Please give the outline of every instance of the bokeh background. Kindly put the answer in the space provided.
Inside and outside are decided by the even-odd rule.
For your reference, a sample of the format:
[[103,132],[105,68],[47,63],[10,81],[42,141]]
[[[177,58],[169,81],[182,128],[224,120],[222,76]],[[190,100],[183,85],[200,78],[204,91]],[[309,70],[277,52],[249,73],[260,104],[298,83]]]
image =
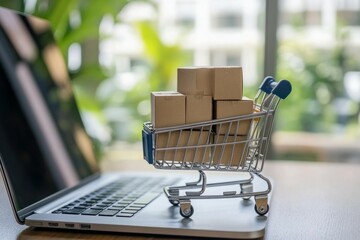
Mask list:
[[88,0],[0,0],[0,6],[9,8],[49,20],[60,48],[67,63],[78,103],[88,133],[95,141],[99,153],[113,154],[109,158],[137,158],[139,153],[142,124],[150,119],[150,91],[176,90],[176,69],[181,66],[210,66],[239,65],[243,67],[245,96],[254,97],[258,87],[264,76],[274,75],[276,79],[289,79],[293,86],[293,92],[280,106],[278,110],[269,158],[276,159],[318,161],[360,161],[360,2],[356,0],[305,0],[299,1],[271,0],[170,0],[154,0],[142,1],[108,0],[104,1]]

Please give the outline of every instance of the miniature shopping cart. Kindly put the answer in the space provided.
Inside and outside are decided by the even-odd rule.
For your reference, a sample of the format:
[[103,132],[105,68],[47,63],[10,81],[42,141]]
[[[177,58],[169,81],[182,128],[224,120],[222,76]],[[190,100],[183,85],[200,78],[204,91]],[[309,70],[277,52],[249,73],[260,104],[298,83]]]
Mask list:
[[[171,204],[180,206],[180,214],[186,218],[192,216],[194,209],[191,203],[191,199],[243,198],[247,200],[254,196],[256,213],[263,216],[269,211],[268,195],[271,191],[271,182],[261,174],[270,141],[275,112],[280,101],[286,98],[292,90],[290,82],[286,80],[282,80],[277,83],[272,77],[266,77],[260,87],[254,101],[253,113],[224,119],[220,119],[204,122],[164,128],[153,128],[151,122],[144,123],[142,134],[144,159],[158,169],[177,170],[196,170],[200,173],[198,181],[187,183],[183,186],[173,186],[165,187],[164,191]],[[208,183],[205,171],[249,172],[248,178],[235,181]],[[207,194],[206,189],[212,187],[224,187],[232,186],[235,190],[225,191],[220,194]],[[255,176],[267,184],[267,190],[255,191],[252,184]]]

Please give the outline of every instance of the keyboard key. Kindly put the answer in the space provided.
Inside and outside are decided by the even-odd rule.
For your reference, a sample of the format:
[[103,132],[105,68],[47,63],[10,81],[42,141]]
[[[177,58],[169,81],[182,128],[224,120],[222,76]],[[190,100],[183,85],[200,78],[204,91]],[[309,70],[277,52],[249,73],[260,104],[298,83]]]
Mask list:
[[112,203],[117,201],[120,199],[118,198],[112,197],[107,200],[111,202],[112,202]]
[[124,198],[124,201],[133,201],[137,199],[139,197],[128,197]]
[[95,207],[91,207],[90,209],[97,210],[103,210],[106,208],[102,207],[98,207],[94,206]]
[[159,193],[158,193],[151,192],[147,193],[138,199],[133,203],[138,204],[145,204],[145,205],[149,203],[153,200],[158,196],[159,196]]
[[131,205],[134,206],[142,207],[142,208],[146,206],[148,204],[138,203],[135,202]]
[[127,206],[126,210],[139,210],[143,208],[142,206],[135,206],[133,205],[128,207]]
[[98,204],[94,206],[97,207],[104,208],[110,205],[108,204]]
[[118,203],[113,205],[111,206],[113,207],[125,207],[129,205],[129,204]]
[[125,208],[123,207],[109,207],[108,210],[117,210],[119,211]]
[[81,213],[86,209],[84,208],[73,208],[68,210],[67,210],[62,213],[67,214],[74,214],[76,215]]
[[104,204],[109,205],[115,202],[116,201],[104,201],[100,204]]
[[81,207],[83,207],[88,208],[92,206],[92,204],[87,204],[83,203],[78,205]]
[[90,199],[88,200],[90,201],[97,202],[101,200],[101,198],[94,197]]
[[80,214],[84,215],[95,215],[99,214],[102,210],[103,209],[88,209],[86,210]]
[[119,210],[110,210],[108,209],[103,211],[98,215],[101,216],[113,216],[119,212]]
[[135,214],[121,213],[115,216],[119,217],[131,217]]
[[128,214],[134,214],[138,212],[140,210],[131,210],[125,209],[121,211],[121,213]]

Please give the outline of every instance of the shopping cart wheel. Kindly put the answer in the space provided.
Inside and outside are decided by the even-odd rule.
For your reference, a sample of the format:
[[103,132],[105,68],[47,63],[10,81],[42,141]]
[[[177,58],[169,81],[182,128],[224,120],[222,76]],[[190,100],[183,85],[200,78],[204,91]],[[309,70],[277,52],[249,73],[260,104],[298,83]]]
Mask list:
[[260,205],[262,206],[257,206],[256,203],[254,207],[256,212],[256,213],[261,216],[265,215],[269,210],[269,205],[267,204],[266,206]]
[[180,203],[180,215],[185,218],[187,218],[191,217],[194,212],[194,209],[192,205],[191,206],[191,201],[189,200],[183,200],[179,201]]
[[189,218],[193,215],[194,211],[194,209],[192,205],[191,204],[189,208],[182,209],[180,206],[180,215],[185,218]]
[[179,205],[179,201],[177,200],[169,200],[170,203],[175,206]]
[[[253,184],[251,183],[247,183],[243,184],[240,184],[240,194],[248,193],[252,193],[253,191]],[[248,200],[252,197],[250,196],[246,197],[241,197],[245,200]]]
[[246,201],[250,200],[251,197],[243,197],[242,199]]
[[266,195],[258,195],[254,197],[255,199],[255,211],[261,216],[266,214],[269,210],[268,200],[268,196]]

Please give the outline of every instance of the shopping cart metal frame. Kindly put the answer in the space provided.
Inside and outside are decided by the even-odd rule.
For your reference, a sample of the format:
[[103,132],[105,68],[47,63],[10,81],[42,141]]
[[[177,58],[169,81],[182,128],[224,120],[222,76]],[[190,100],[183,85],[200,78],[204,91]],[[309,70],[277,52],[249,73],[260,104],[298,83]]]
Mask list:
[[[150,122],[144,123],[142,135],[144,159],[158,169],[177,170],[197,170],[200,178],[194,182],[189,182],[182,186],[169,186],[164,188],[164,192],[172,205],[180,205],[180,214],[187,219],[195,212],[190,200],[195,199],[241,198],[248,200],[253,196],[255,200],[255,211],[260,215],[264,215],[269,211],[268,196],[272,188],[270,180],[261,174],[269,145],[276,110],[281,100],[285,99],[292,90],[290,82],[286,80],[275,82],[274,78],[269,76],[264,79],[254,99],[254,113],[240,116],[172,127],[154,129]],[[218,171],[241,172],[249,173],[249,178],[234,181],[207,183],[206,171]],[[236,186],[235,190],[221,192],[223,194],[207,194],[205,189],[225,186]],[[252,182],[256,176],[266,183],[267,189],[254,191]],[[245,124],[250,125],[246,136],[238,135],[239,127]],[[225,129],[225,134],[220,136],[221,129]]]

